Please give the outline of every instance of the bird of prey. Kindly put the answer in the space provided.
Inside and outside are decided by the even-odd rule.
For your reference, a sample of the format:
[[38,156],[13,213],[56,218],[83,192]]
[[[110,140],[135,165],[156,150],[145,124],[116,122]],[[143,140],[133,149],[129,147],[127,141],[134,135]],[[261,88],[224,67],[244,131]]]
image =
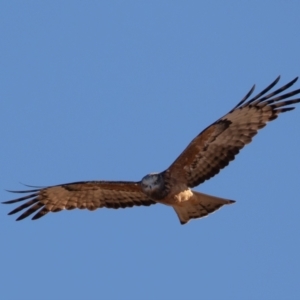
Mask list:
[[178,216],[181,224],[185,224],[191,219],[204,217],[225,205],[234,203],[234,201],[200,193],[191,189],[195,187],[219,173],[221,169],[228,165],[245,145],[249,143],[259,130],[265,126],[267,122],[274,120],[279,114],[295,109],[289,105],[300,103],[300,98],[289,99],[293,96],[300,93],[300,89],[281,94],[293,85],[298,78],[267,94],[279,81],[280,75],[275,81],[254,97],[247,101],[253,92],[255,84],[241,101],[230,111],[196,136],[168,169],[160,173],[150,173],[137,182],[119,181],[96,181],[76,182],[21,191],[10,191],[17,193],[31,193],[18,199],[7,201],[2,203],[10,204],[27,201],[10,212],[9,215],[25,210],[16,220],[21,220],[34,213],[33,220],[39,219],[50,212],[57,212],[65,209],[70,211],[75,208],[93,210],[104,207],[117,209],[135,206],[148,206],[159,203],[173,207]]

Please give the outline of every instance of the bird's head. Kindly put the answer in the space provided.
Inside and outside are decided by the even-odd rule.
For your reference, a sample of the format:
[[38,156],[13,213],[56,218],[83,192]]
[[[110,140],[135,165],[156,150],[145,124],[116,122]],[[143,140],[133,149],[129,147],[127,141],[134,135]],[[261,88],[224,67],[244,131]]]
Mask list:
[[150,174],[149,174],[144,177],[143,178],[141,182],[141,187],[143,192],[150,197],[154,199],[160,199],[164,197],[164,179],[161,173],[152,173]]

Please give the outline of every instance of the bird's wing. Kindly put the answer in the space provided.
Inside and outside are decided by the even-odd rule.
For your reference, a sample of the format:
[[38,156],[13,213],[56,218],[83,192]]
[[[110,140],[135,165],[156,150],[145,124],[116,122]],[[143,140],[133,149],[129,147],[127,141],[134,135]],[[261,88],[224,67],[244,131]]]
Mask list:
[[92,181],[88,182],[78,182],[59,185],[24,191],[11,191],[18,193],[30,193],[29,195],[13,200],[2,202],[5,204],[11,204],[27,200],[26,202],[9,213],[9,215],[14,214],[24,209],[27,209],[16,220],[21,220],[34,213],[33,220],[40,218],[50,212],[57,212],[65,209],[70,210],[76,208],[94,210],[101,207],[114,208],[122,208],[135,206],[148,206],[156,203],[144,194],[141,190],[139,182],[121,182],[99,181]]
[[215,175],[232,161],[242,148],[247,144],[251,142],[253,136],[257,134],[257,131],[265,126],[267,122],[276,119],[279,114],[295,108],[288,106],[300,102],[300,98],[281,101],[300,93],[300,89],[284,94],[278,95],[290,87],[296,82],[298,77],[282,87],[266,95],[265,94],[276,85],[280,78],[279,76],[276,80],[256,96],[246,102],[254,90],[255,86],[253,86],[246,96],[227,114],[208,127],[195,138],[192,141],[167,170],[170,176],[176,178],[182,182],[184,182],[190,187],[196,186],[209,179]]

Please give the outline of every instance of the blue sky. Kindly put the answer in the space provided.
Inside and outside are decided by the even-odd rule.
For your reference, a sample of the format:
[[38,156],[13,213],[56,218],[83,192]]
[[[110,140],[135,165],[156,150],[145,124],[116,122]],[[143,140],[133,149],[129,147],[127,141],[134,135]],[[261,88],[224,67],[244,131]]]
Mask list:
[[[295,1],[215,1],[1,1],[0,6],[0,87],[1,110],[0,195],[2,202],[15,197],[4,189],[25,189],[21,184],[48,185],[87,180],[139,180],[147,173],[165,170],[200,131],[230,110],[248,91],[255,82],[258,92],[281,74],[281,85],[300,75],[299,3]],[[15,206],[1,206],[0,229],[1,246],[0,271],[1,295],[2,299],[300,299],[299,180],[300,161],[299,152],[300,106],[295,111],[285,114],[262,130],[231,164],[216,177],[195,189],[221,197],[237,200],[236,204],[224,208],[207,218],[193,221],[182,227],[173,210],[162,205],[122,210],[73,211],[50,214],[38,221],[15,222],[15,216],[6,216]],[[298,81],[294,88],[300,88]]]

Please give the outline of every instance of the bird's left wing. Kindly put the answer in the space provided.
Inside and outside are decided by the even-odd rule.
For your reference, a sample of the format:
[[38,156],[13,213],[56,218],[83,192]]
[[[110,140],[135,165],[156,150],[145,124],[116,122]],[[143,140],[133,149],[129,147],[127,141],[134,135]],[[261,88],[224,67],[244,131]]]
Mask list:
[[267,122],[276,119],[279,114],[295,108],[288,106],[300,102],[300,98],[280,101],[300,93],[300,89],[275,97],[277,95],[292,86],[297,80],[297,78],[280,88],[269,94],[264,95],[276,85],[280,78],[279,76],[277,79],[260,93],[246,102],[254,90],[255,85],[242,100],[228,113],[203,131],[194,139],[174,162],[167,171],[170,177],[174,177],[182,182],[184,182],[190,187],[194,187],[216,175],[222,169],[229,164],[246,144],[250,143],[253,136],[257,134],[257,131],[265,126]]
[[9,215],[14,214],[24,209],[27,209],[16,220],[21,220],[34,213],[33,220],[40,218],[50,212],[57,212],[65,209],[70,210],[76,208],[94,210],[101,207],[114,208],[122,208],[136,206],[148,206],[156,203],[144,194],[141,190],[139,182],[125,182],[95,181],[91,181],[87,182],[78,182],[59,185],[24,191],[11,191],[17,193],[30,193],[29,195],[13,200],[2,202],[5,204],[11,204],[27,200],[26,202],[9,213]]

